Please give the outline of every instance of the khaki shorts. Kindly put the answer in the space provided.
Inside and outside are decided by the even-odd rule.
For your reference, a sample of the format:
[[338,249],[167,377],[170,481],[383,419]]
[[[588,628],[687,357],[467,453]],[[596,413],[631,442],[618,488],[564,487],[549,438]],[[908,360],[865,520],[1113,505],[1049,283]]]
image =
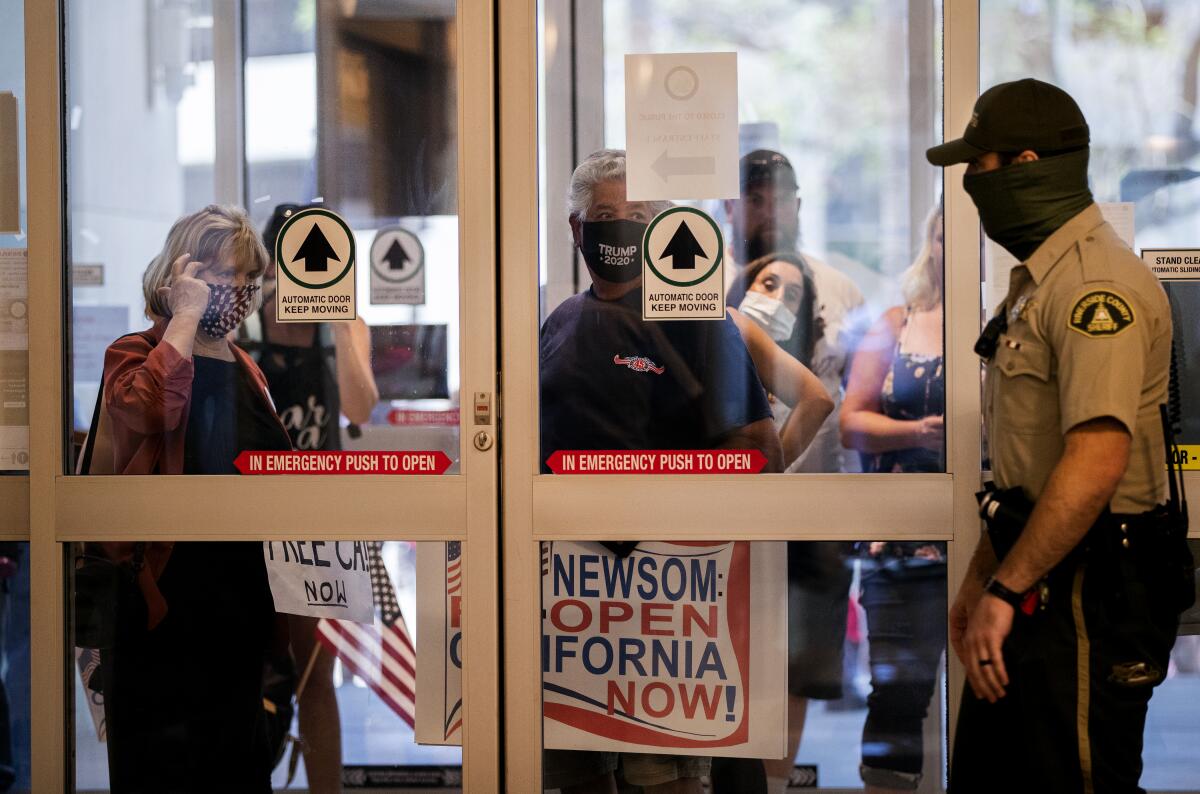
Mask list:
[[580,784],[615,771],[620,764],[625,782],[637,786],[649,786],[708,775],[711,764],[710,757],[631,753],[548,750],[543,753],[544,789],[553,789]]

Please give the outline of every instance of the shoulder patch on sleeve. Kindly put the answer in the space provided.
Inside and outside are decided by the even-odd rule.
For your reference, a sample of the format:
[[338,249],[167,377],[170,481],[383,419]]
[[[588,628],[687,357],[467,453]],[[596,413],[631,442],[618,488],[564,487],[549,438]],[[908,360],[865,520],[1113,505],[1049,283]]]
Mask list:
[[1107,290],[1094,290],[1085,294],[1077,300],[1068,317],[1068,326],[1075,331],[1089,337],[1107,337],[1116,336],[1135,323],[1135,316],[1128,300],[1115,292]]

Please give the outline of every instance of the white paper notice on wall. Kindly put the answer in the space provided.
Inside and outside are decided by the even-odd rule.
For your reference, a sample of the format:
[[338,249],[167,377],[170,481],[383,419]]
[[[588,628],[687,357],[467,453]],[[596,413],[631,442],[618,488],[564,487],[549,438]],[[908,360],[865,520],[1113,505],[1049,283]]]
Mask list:
[[28,430],[29,418],[28,395],[28,344],[27,249],[0,249],[0,470],[28,470]]
[[630,200],[646,201],[737,198],[739,194],[738,167],[738,111],[737,54],[723,53],[626,54],[625,58],[627,166],[627,195]]
[[0,233],[20,233],[19,202],[19,145],[17,107],[16,97],[10,92],[0,92]]
[[[1012,269],[1018,262],[1014,256],[989,238],[985,238],[985,267],[987,287],[985,296],[986,304],[984,308],[991,316],[1007,295],[1009,284],[1009,275]],[[1109,222],[1122,240],[1132,249],[1134,244],[1135,232],[1135,205],[1131,202],[1098,203],[1105,220]]]
[[1200,248],[1190,248],[1188,249],[1142,249],[1141,256],[1144,262],[1161,281],[1200,281]]

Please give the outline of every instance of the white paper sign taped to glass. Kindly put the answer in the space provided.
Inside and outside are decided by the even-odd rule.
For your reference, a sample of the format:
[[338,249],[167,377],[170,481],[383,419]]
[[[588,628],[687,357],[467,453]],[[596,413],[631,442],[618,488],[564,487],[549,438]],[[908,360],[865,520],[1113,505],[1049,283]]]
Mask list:
[[1200,280],[1200,249],[1141,249],[1141,255],[1144,262],[1161,281],[1195,281]]
[[787,574],[783,542],[643,542],[625,559],[596,543],[556,541],[542,545],[542,651],[544,738],[545,748],[664,753],[689,755],[776,758],[786,754]]
[[627,167],[627,194],[630,201],[739,198],[738,157],[738,116],[737,53],[631,54],[625,56]]
[[276,611],[285,613],[338,619],[371,624],[375,618],[370,576],[368,543],[359,541],[265,541],[263,545],[264,558]]
[[461,618],[463,571],[462,543],[456,542],[430,542],[417,544],[417,635],[419,639],[417,658],[417,690],[421,695],[416,702],[415,739],[418,743],[440,745],[462,745],[462,627]]
[[375,237],[370,250],[371,271],[370,276],[371,293],[370,302],[375,305],[394,304],[423,305],[425,301],[426,278],[424,248],[415,233],[402,227],[389,227],[380,230]]
[[276,295],[277,322],[309,322],[348,321],[356,319],[355,241],[350,228],[337,214],[323,208],[309,208],[296,213],[286,221],[277,237],[275,255],[278,273]]
[[724,241],[719,226],[703,211],[689,207],[677,207],[659,214],[649,225],[643,239],[643,319],[652,321],[663,320],[721,320],[725,318]]
[[29,367],[28,338],[29,324],[27,290],[27,249],[0,249],[0,470],[29,470],[29,390],[28,371]]

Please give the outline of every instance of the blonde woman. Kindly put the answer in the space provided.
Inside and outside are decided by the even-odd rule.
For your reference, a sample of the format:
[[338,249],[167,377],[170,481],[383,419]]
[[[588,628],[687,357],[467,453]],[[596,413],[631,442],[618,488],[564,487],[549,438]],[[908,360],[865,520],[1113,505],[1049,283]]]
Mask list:
[[[109,544],[103,553],[128,569],[138,584],[132,597],[117,603],[113,646],[102,650],[101,670],[107,726],[111,786],[114,792],[270,792],[271,760],[261,725],[263,665],[274,637],[275,613],[259,544],[240,542]],[[120,474],[234,474],[233,462],[241,450],[290,450],[288,435],[274,412],[261,371],[228,337],[256,306],[268,255],[243,210],[213,205],[176,222],[142,279],[145,304],[152,328],[117,339],[106,351],[102,393],[111,461],[98,461]],[[176,506],[162,505],[161,520],[168,532]]]
[[[945,543],[874,542],[864,545],[861,601],[868,618],[872,686],[863,733],[861,775],[868,794],[915,790],[920,783],[923,759],[922,724],[935,689],[938,666],[946,640]],[[905,277],[905,305],[891,308],[867,334],[854,358],[840,421],[843,445],[863,453],[865,472],[944,472],[943,223],[940,205],[928,216],[924,245]]]

